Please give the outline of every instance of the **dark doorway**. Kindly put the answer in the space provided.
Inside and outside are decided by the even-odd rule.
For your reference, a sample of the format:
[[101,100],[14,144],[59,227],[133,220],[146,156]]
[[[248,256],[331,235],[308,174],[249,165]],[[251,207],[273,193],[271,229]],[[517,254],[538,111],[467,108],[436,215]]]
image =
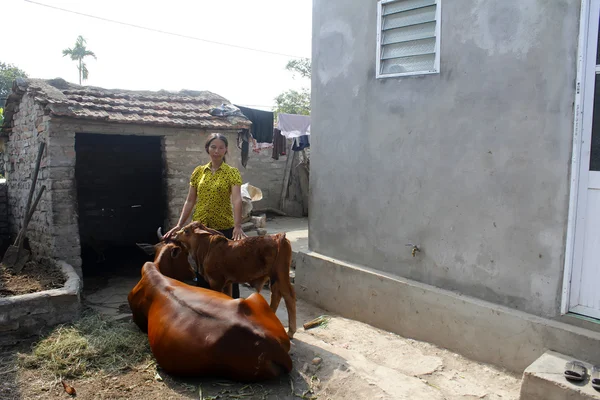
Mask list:
[[165,187],[163,176],[162,137],[147,136],[115,135],[78,133],[75,139],[76,160],[75,175],[77,185],[78,207],[78,216],[83,274],[85,278],[96,276],[132,275],[139,274],[143,263],[149,259],[135,244],[140,242],[157,243],[156,230],[164,223],[166,214]]

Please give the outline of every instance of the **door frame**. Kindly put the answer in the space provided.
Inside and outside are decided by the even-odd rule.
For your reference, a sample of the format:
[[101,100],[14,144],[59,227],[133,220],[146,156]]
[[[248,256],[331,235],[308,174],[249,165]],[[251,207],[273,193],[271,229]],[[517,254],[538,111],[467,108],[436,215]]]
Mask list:
[[[588,43],[591,0],[581,0],[579,37],[578,38],[577,72],[575,92],[573,132],[573,142],[570,172],[569,204],[567,226],[561,305],[560,311],[563,315],[569,313],[571,292],[571,284],[574,267],[574,262],[577,255],[576,247],[583,242],[582,238],[576,239],[576,232],[585,219],[584,215],[578,215],[578,208],[580,200],[580,172],[581,162],[582,140],[584,125],[583,109],[584,105],[586,82],[586,63],[588,59]],[[581,248],[577,248],[580,254]]]

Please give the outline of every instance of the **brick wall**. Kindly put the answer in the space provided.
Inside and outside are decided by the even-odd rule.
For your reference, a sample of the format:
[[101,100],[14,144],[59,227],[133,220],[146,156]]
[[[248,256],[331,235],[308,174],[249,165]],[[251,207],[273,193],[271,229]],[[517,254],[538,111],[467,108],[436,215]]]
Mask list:
[[[272,148],[266,148],[257,153],[249,149],[249,159],[246,168],[241,167],[241,171],[244,182],[248,182],[252,185],[260,188],[263,194],[263,199],[257,202],[253,202],[253,209],[270,208],[280,209],[279,204],[287,158],[287,156],[280,156],[278,160],[272,159]],[[288,148],[292,145],[290,140]]]
[[[173,226],[177,221],[189,189],[189,178],[194,168],[210,160],[203,147],[209,132],[204,131],[121,124],[100,123],[44,116],[42,107],[34,103],[30,94],[25,94],[14,118],[14,127],[9,137],[4,158],[7,175],[8,207],[9,227],[14,234],[19,228],[25,214],[24,210],[36,158],[39,141],[46,141],[46,149],[42,159],[38,188],[44,183],[47,188],[27,230],[32,252],[36,258],[45,257],[62,259],[71,265],[81,274],[81,248],[77,212],[77,189],[75,175],[76,158],[75,141],[77,133],[160,136],[164,169],[161,177],[166,186],[167,212],[162,231]],[[280,157],[279,161],[271,160],[269,151],[258,155],[250,150],[248,169],[241,167],[241,151],[236,147],[237,131],[223,132],[229,139],[229,155],[227,162],[240,170],[244,182],[249,182],[262,189],[265,198],[254,207],[277,207],[281,190],[286,157]]]
[[[44,111],[40,105],[35,103],[33,97],[29,94],[25,94],[17,108],[13,118],[14,125],[3,155],[5,168],[8,211],[8,222],[10,233],[15,235],[21,229],[26,213],[26,206],[40,141],[48,142],[48,127],[49,117],[44,115]],[[49,255],[51,247],[52,238],[49,229],[49,222],[51,207],[51,198],[50,191],[46,189],[27,229],[30,246],[35,253],[41,257]],[[47,165],[49,149],[46,148],[39,171],[36,193],[44,183],[50,190]]]
[[10,234],[9,230],[8,219],[8,207],[7,186],[6,181],[2,180],[0,183],[0,240],[3,241],[8,238]]

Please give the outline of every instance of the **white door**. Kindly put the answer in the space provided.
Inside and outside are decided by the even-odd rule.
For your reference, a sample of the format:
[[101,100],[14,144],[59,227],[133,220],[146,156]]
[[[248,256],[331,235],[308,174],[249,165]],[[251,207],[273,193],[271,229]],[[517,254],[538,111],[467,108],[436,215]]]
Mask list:
[[588,23],[586,49],[584,60],[582,86],[583,85],[581,150],[580,157],[577,214],[575,225],[575,243],[569,305],[569,311],[590,317],[600,319],[600,55],[598,37],[600,13],[600,0],[590,0],[589,5],[589,19],[581,23]]

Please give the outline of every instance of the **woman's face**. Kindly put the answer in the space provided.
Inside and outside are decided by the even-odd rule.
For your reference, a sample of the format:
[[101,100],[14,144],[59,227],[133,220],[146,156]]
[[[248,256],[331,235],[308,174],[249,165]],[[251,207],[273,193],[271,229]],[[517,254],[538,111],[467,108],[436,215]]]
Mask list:
[[209,154],[212,160],[216,160],[214,161],[220,160],[225,156],[227,151],[227,147],[224,142],[220,139],[215,139],[209,143]]

